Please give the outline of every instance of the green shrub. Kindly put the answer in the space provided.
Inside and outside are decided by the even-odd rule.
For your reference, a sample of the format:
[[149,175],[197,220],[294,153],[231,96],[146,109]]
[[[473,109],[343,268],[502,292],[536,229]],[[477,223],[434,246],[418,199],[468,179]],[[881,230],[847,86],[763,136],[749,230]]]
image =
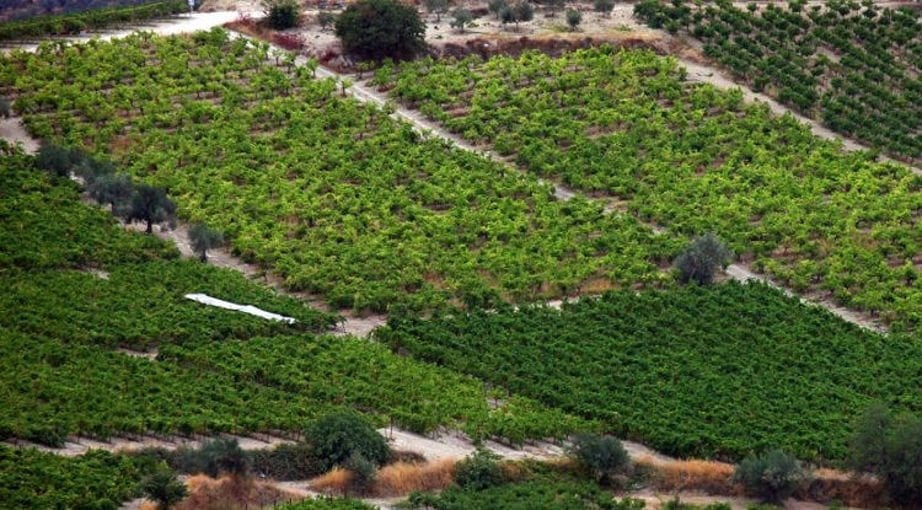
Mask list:
[[335,25],[335,33],[340,39],[346,52],[356,55],[361,59],[382,60],[386,58],[403,59],[412,57],[425,48],[425,26],[415,8],[394,0],[359,0],[347,7],[337,19]]
[[294,444],[282,444],[271,450],[259,450],[250,452],[252,471],[276,480],[300,480],[312,478],[325,472],[325,463],[317,457],[312,446],[306,443],[298,443]]
[[722,241],[713,234],[709,233],[703,236],[695,238],[675,261],[675,266],[679,270],[681,282],[685,283],[692,281],[702,285],[710,284],[713,280],[717,270],[726,267],[732,257],[732,252],[726,247]]
[[853,469],[872,472],[882,480],[889,498],[893,503],[909,508],[922,508],[922,437],[922,418],[907,415],[895,418],[884,405],[876,404],[868,408],[856,421],[855,430],[850,443],[850,455],[849,464]]
[[297,0],[262,0],[261,3],[268,25],[276,30],[283,30],[298,26],[300,19],[300,9]]
[[325,471],[337,465],[344,465],[354,454],[358,454],[376,465],[381,465],[389,458],[390,450],[385,440],[364,417],[354,412],[344,411],[326,415],[309,425],[305,432],[307,439],[312,446],[316,456],[323,464]]
[[744,486],[748,494],[762,499],[767,502],[774,503],[779,503],[791,495],[807,478],[807,474],[797,459],[779,450],[773,450],[764,455],[746,458],[738,466],[733,477]]
[[610,481],[616,475],[624,472],[630,463],[630,459],[620,440],[610,436],[602,436],[594,434],[581,434],[576,436],[568,450],[569,455],[575,460],[586,470],[590,472],[600,481],[606,480]]
[[502,471],[498,463],[499,456],[488,450],[480,448],[473,454],[456,465],[455,481],[461,488],[479,491],[502,484],[505,480]]
[[370,461],[358,452],[353,452],[345,464],[344,467],[353,473],[352,486],[360,493],[365,493],[371,488],[375,481],[376,467],[374,463]]
[[141,490],[144,495],[158,504],[158,508],[162,510],[166,510],[183,499],[187,493],[186,487],[183,482],[178,479],[175,472],[163,465],[150,474],[141,481]]

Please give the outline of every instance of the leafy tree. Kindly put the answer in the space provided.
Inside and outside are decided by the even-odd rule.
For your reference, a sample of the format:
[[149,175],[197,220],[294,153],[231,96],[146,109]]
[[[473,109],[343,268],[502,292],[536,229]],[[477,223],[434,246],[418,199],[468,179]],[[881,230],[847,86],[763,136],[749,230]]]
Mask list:
[[779,450],[773,450],[764,455],[747,457],[738,465],[733,477],[742,484],[748,493],[770,503],[778,504],[791,495],[807,478],[807,474],[797,459]]
[[299,24],[300,14],[300,9],[297,0],[261,0],[261,4],[268,23],[273,29],[282,30],[295,27]]
[[732,253],[719,238],[711,233],[695,238],[675,261],[675,267],[680,271],[680,278],[683,283],[691,281],[704,285],[711,283],[718,269],[725,268],[732,258]]
[[237,477],[244,477],[248,475],[250,470],[250,460],[246,453],[239,445],[236,439],[230,438],[219,438],[204,443],[197,452],[201,471],[211,477],[216,477],[222,474],[226,474]]
[[358,454],[376,465],[382,465],[389,458],[390,450],[385,440],[365,418],[352,411],[343,411],[325,415],[309,425],[305,431],[306,438],[312,444],[315,454],[325,465],[326,470],[338,465],[344,465],[354,454]]
[[852,468],[876,474],[884,483],[888,495],[893,503],[909,508],[922,508],[922,418],[914,416],[893,416],[887,408],[880,404],[873,404],[856,421],[854,432],[850,442],[850,454],[849,463]]
[[206,263],[207,259],[207,250],[213,249],[218,247],[222,244],[224,240],[222,231],[212,229],[204,223],[195,223],[189,230],[189,235],[192,246],[194,252],[198,254],[201,261]]
[[176,473],[170,469],[165,465],[161,465],[152,473],[143,479],[140,485],[142,493],[148,498],[157,503],[158,510],[167,510],[187,496],[187,490],[185,484],[177,478]]
[[440,22],[441,13],[442,14],[448,11],[449,5],[448,0],[424,0],[425,5],[430,14],[433,13],[437,16],[436,23]]
[[483,448],[478,448],[476,452],[456,465],[455,481],[461,488],[479,491],[502,484],[504,480],[503,472],[498,463],[500,457],[492,452]]
[[463,34],[465,30],[465,26],[473,20],[473,15],[467,8],[459,7],[452,12],[452,21],[449,23],[452,27],[457,29]]
[[425,26],[415,8],[395,0],[359,0],[347,7],[337,19],[335,25],[335,33],[340,39],[345,50],[363,59],[381,60],[388,57],[397,59],[410,58],[424,49]]
[[11,105],[9,101],[4,97],[0,95],[0,117],[7,118],[11,116],[12,112]]
[[509,6],[506,0],[489,0],[488,5],[488,11],[493,14],[499,20],[501,20],[503,11]]
[[595,434],[579,434],[573,438],[572,444],[568,449],[568,454],[573,458],[585,469],[593,474],[598,481],[609,480],[629,466],[630,459],[620,440],[610,436],[603,436]]
[[83,161],[83,154],[79,151],[66,148],[50,143],[43,143],[36,156],[36,163],[39,168],[61,177],[68,177],[73,169]]
[[124,213],[124,219],[129,222],[146,222],[146,232],[150,234],[154,223],[172,222],[176,209],[175,204],[168,198],[164,189],[144,184],[135,187],[129,206]]
[[88,187],[88,191],[91,197],[98,203],[111,206],[112,212],[117,216],[124,217],[128,212],[131,202],[134,188],[131,180],[129,176],[121,174],[110,173],[101,175],[91,180]]
[[318,15],[317,19],[322,31],[324,31],[335,24],[336,20],[336,16],[332,13],[328,11],[321,11]]
[[575,31],[581,22],[582,18],[580,11],[573,9],[568,9],[566,12],[566,20],[569,27],[571,31]]
[[504,25],[510,23],[510,22],[515,24],[515,30],[518,31],[518,24],[521,22],[527,22],[534,18],[534,8],[526,1],[521,1],[511,6],[508,5],[503,7],[499,14],[500,20]]
[[606,16],[610,14],[615,4],[614,0],[593,0],[593,6],[595,11],[600,13],[604,13]]

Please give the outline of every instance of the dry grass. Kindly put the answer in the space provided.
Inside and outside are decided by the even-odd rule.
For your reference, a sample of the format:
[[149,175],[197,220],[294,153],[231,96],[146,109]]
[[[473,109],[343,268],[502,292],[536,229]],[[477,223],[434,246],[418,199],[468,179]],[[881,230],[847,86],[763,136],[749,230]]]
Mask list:
[[882,484],[875,478],[871,476],[846,473],[830,469],[817,469],[813,474],[813,478],[807,487],[795,494],[796,498],[821,502],[838,501],[847,506],[853,507],[872,508],[881,507],[885,501],[885,496]]
[[332,494],[345,494],[351,486],[353,478],[353,473],[342,468],[334,468],[333,470],[312,480],[310,485],[313,490]]
[[701,491],[711,494],[732,496],[741,494],[741,488],[731,480],[735,469],[733,465],[715,461],[697,460],[678,461],[669,463],[660,463],[651,458],[639,458],[637,463],[650,469],[651,475],[651,482],[656,489],[667,491]]
[[174,510],[232,510],[255,509],[263,507],[271,508],[277,505],[298,499],[290,494],[265,483],[242,478],[226,476],[216,479],[203,475],[189,477],[186,482],[189,494],[184,500],[174,507]]
[[456,461],[452,459],[442,459],[425,463],[414,463],[398,462],[384,467],[378,471],[374,487],[374,494],[384,497],[401,496],[406,495],[414,491],[432,491],[443,490],[453,483]]

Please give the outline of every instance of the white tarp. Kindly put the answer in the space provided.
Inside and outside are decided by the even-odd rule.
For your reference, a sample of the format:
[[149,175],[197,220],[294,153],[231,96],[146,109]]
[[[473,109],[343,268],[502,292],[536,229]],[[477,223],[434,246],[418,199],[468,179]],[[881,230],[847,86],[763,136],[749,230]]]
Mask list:
[[279,321],[291,324],[297,321],[293,318],[265,311],[252,305],[242,305],[211,297],[205,294],[187,294],[183,297],[207,305],[225,309],[238,311],[259,317],[265,319]]

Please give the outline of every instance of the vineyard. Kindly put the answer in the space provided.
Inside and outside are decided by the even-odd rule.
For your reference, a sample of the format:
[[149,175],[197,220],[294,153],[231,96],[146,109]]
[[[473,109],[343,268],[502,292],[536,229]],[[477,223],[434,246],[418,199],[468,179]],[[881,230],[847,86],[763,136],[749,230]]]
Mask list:
[[[103,440],[123,434],[207,434],[219,432],[300,431],[309,419],[337,406],[356,406],[383,424],[391,423],[425,433],[441,426],[463,427],[476,437],[501,436],[510,441],[567,434],[588,424],[520,398],[496,409],[489,408],[481,382],[393,355],[385,349],[358,339],[315,336],[303,332],[328,328],[336,318],[310,309],[294,299],[279,296],[234,272],[176,258],[176,251],[150,236],[125,232],[106,211],[81,203],[75,183],[36,170],[32,157],[14,154],[1,157],[0,239],[4,240],[0,258],[0,278],[5,290],[0,305],[5,312],[0,320],[0,387],[4,388],[0,418],[0,440],[19,438],[49,445],[61,445],[69,435],[80,434]],[[291,326],[206,307],[182,298],[183,293],[202,290],[293,316],[300,321]],[[162,350],[156,362],[115,352],[116,346]]]
[[17,52],[0,61],[0,91],[11,94],[31,133],[112,156],[130,174],[166,188],[177,201],[181,217],[220,227],[230,238],[233,251],[282,275],[290,288],[322,294],[334,308],[383,311],[396,304],[402,309],[425,310],[452,304],[488,306],[500,301],[524,301],[599,291],[614,286],[658,283],[672,278],[661,270],[679,248],[678,239],[656,235],[625,214],[605,214],[600,205],[580,198],[560,203],[549,186],[439,141],[421,138],[408,124],[391,119],[385,111],[339,97],[334,81],[313,79],[314,63],[296,66],[291,55],[273,54],[264,43],[251,44],[218,30],[188,38],[160,38],[145,33],[109,43],[94,42],[81,46],[44,45],[36,54]]
[[183,0],[161,0],[136,5],[108,7],[48,16],[38,16],[21,20],[3,21],[0,25],[0,41],[52,35],[73,35],[89,29],[100,29],[118,23],[134,22],[186,12],[188,3]]
[[635,13],[652,27],[665,28],[671,33],[686,32],[703,42],[703,53],[732,71],[735,78],[759,91],[763,90],[807,115],[821,120],[833,130],[909,160],[922,161],[922,19],[918,10],[905,6],[895,9],[881,8],[874,3],[837,0],[809,5],[804,1],[794,1],[783,7],[770,3],[761,10],[754,4],[744,9],[727,2],[704,3],[687,1],[646,0],[637,5]]
[[540,307],[446,315],[429,320],[395,319],[377,335],[392,347],[418,358],[485,379],[513,393],[532,397],[547,405],[602,422],[603,428],[674,455],[737,459],[749,453],[775,447],[796,453],[799,458],[826,461],[843,459],[853,417],[875,399],[911,412],[922,412],[918,382],[922,376],[922,345],[917,337],[879,336],[842,322],[824,310],[805,306],[764,285],[729,283],[711,288],[689,287],[666,291],[618,292],[565,304],[562,310]]
[[613,196],[637,218],[667,227],[673,232],[689,236],[711,231],[728,241],[740,259],[798,291],[827,296],[847,306],[878,314],[896,330],[912,330],[920,325],[922,309],[922,235],[919,212],[922,207],[922,178],[899,165],[875,163],[868,153],[844,153],[838,143],[820,140],[790,116],[773,116],[764,105],[744,104],[739,90],[727,91],[688,83],[674,60],[646,52],[602,48],[573,52],[557,58],[530,52],[516,58],[497,56],[485,62],[474,56],[461,61],[421,60],[379,70],[373,82],[473,143],[488,144],[532,173],[557,179],[588,193]]

